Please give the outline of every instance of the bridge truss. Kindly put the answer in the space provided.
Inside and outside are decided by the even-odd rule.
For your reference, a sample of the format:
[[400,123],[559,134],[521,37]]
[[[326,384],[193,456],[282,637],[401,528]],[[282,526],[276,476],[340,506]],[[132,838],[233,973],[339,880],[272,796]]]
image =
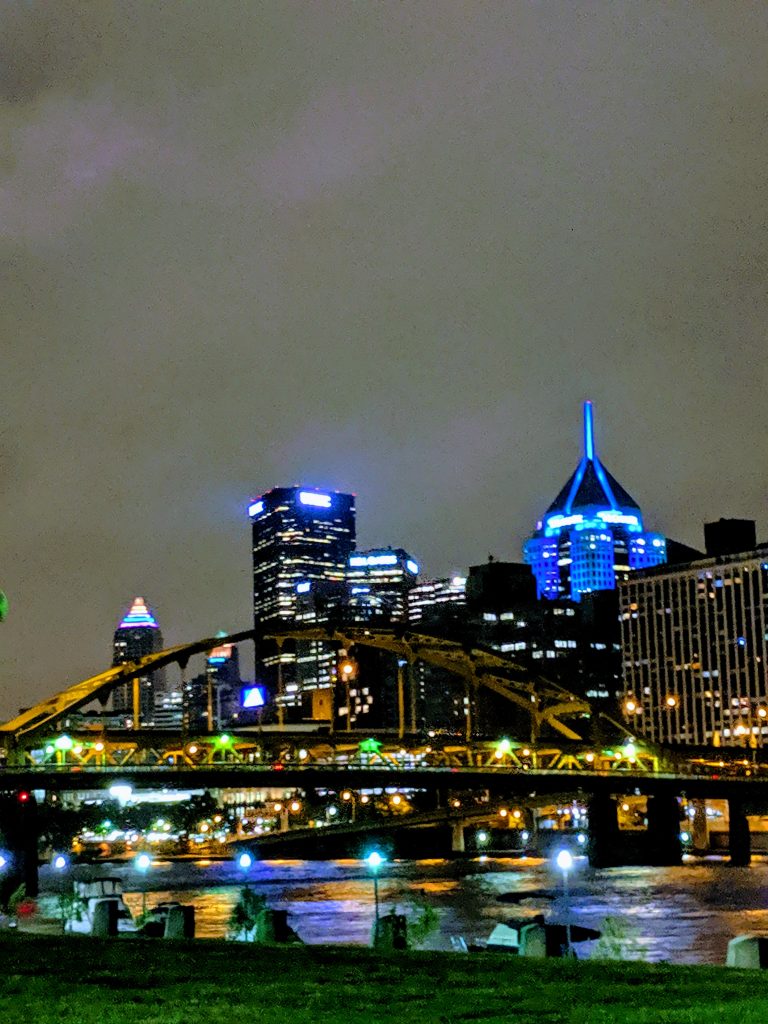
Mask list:
[[[56,733],[66,726],[67,717],[95,699],[105,700],[116,687],[133,681],[136,696],[139,678],[172,663],[180,667],[183,682],[187,664],[193,656],[207,653],[217,647],[252,640],[270,640],[280,648],[289,641],[321,641],[342,651],[362,647],[388,652],[398,661],[398,702],[400,710],[398,737],[391,751],[384,745],[382,757],[393,756],[402,749],[406,731],[403,710],[404,667],[424,663],[444,670],[464,680],[470,699],[482,688],[501,696],[523,711],[530,722],[530,744],[539,758],[558,760],[572,756],[552,744],[541,746],[542,730],[547,727],[573,744],[583,743],[582,735],[569,723],[588,720],[593,712],[589,702],[553,682],[533,675],[499,652],[413,631],[374,628],[331,626],[266,631],[248,630],[179,645],[112,668],[73,685],[23,711],[0,726],[0,741],[14,762],[28,762],[29,750],[42,750],[44,762],[82,763],[82,768],[126,764],[210,763],[218,757],[252,764],[265,755],[279,760],[284,751],[272,741],[267,747],[250,736],[238,735],[231,744],[222,744],[210,735],[194,740],[183,732],[173,737],[154,730],[135,728],[131,733],[113,734],[71,733],[72,746],[56,746]],[[442,758],[448,768],[453,763],[480,765],[490,749],[493,757],[497,750],[491,745],[473,743],[472,698],[468,702],[464,742],[432,748],[414,742],[416,737],[410,736],[411,754],[434,760]],[[285,755],[293,756],[313,743],[312,759],[322,747],[309,739],[303,747],[285,748]],[[331,744],[335,752],[344,748],[342,733]],[[503,754],[513,765],[516,746]]]

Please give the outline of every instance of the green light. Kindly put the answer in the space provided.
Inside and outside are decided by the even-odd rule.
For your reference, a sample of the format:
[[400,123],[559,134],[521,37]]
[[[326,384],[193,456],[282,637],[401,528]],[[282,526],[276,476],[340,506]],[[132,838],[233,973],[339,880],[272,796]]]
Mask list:
[[9,608],[9,603],[6,595],[0,590],[0,622],[4,621],[7,616]]
[[506,754],[510,752],[512,748],[512,745],[509,739],[504,738],[497,744],[497,750],[504,754]]
[[65,734],[56,739],[54,744],[56,749],[62,751],[70,750],[73,746],[73,740]]
[[217,743],[223,746],[228,745],[232,739],[227,733],[220,735],[217,739]]
[[614,751],[612,750],[604,750],[604,755],[608,757],[613,757],[614,755]]
[[381,742],[373,738],[368,738],[360,742],[359,749],[361,753],[377,754],[381,749]]
[[51,754],[55,752],[55,749],[53,745],[50,744],[45,747],[45,753],[47,754]]
[[635,744],[631,742],[627,742],[624,746],[624,751],[625,755],[629,758],[634,758],[637,752]]

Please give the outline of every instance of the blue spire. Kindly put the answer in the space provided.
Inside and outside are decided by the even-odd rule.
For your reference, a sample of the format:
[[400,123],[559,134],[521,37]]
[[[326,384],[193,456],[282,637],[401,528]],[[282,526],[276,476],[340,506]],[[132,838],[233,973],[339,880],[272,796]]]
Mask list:
[[586,459],[590,461],[594,460],[594,442],[593,413],[592,402],[588,400],[584,404],[584,454]]

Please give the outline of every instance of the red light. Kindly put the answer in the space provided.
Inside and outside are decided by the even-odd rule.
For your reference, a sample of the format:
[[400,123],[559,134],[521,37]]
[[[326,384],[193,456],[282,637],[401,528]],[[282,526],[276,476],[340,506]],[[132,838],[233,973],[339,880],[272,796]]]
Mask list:
[[278,771],[284,770],[284,766],[282,763],[278,762],[272,765],[273,770]]
[[29,801],[30,797],[29,792],[25,791],[20,791],[18,794],[18,798],[19,802],[24,803]]

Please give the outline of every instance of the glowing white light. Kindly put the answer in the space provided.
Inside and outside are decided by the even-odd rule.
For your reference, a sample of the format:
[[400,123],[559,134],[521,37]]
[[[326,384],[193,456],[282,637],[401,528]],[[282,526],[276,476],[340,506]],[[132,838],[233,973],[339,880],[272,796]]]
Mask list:
[[331,508],[331,496],[326,494],[317,493],[309,491],[301,491],[299,494],[299,500],[302,504],[322,508]]
[[560,850],[556,857],[556,863],[559,869],[565,872],[569,871],[573,865],[573,858],[571,854],[568,850]]
[[630,525],[636,525],[640,522],[636,515],[629,514],[625,514],[615,511],[601,511],[597,513],[597,517],[606,523]]
[[132,788],[130,785],[121,783],[110,786],[109,791],[110,795],[116,799],[121,803],[124,803],[130,800],[132,795]]
[[298,583],[296,587],[296,592],[301,594],[309,592],[311,588],[311,582],[307,582]]
[[406,562],[406,567],[412,574],[417,575],[419,572],[419,566],[413,559],[408,559]]
[[365,858],[369,866],[370,867],[375,870],[381,866],[384,861],[383,856],[377,851],[372,851]]
[[349,559],[349,565],[353,567],[375,566],[388,565],[395,565],[398,561],[397,555],[389,553],[384,554],[373,554],[365,556],[351,556]]
[[264,508],[264,503],[261,499],[249,505],[248,510],[249,517],[253,518],[254,517],[262,513]]
[[264,693],[260,687],[250,687],[245,689],[243,693],[242,704],[243,708],[254,708],[263,707],[265,703]]
[[238,867],[242,870],[248,870],[252,866],[253,860],[252,856],[248,852],[244,852],[239,855],[238,860]]
[[568,516],[558,515],[550,516],[545,522],[546,528],[554,530],[577,524],[582,523],[584,518],[580,513]]

